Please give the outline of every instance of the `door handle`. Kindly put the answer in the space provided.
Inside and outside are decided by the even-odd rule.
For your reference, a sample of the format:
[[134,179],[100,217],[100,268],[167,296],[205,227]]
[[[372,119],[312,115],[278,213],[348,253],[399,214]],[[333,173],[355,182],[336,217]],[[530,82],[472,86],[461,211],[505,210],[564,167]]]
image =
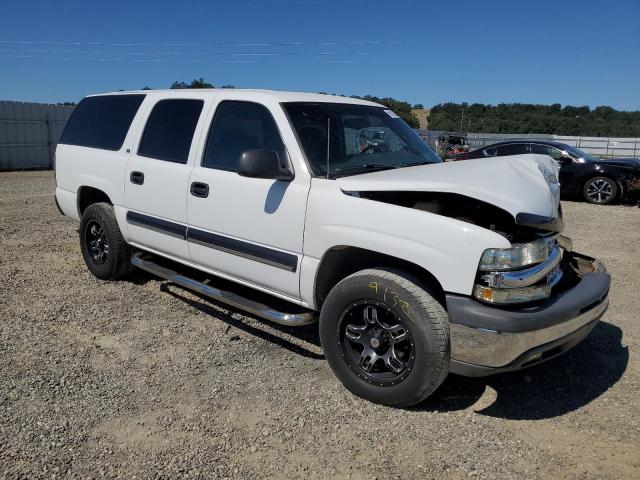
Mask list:
[[131,183],[139,185],[142,185],[144,182],[144,173],[137,171],[132,171],[130,174],[130,179]]
[[209,193],[209,188],[208,184],[200,182],[193,182],[190,187],[190,193],[194,196],[202,198],[207,198]]

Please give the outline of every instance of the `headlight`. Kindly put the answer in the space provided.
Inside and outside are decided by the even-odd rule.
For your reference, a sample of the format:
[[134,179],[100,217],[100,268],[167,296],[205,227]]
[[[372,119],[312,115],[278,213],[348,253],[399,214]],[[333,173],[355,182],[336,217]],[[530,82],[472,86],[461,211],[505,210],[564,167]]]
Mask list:
[[[556,236],[550,236],[527,243],[515,244],[510,248],[504,249],[486,249],[481,258],[477,280],[473,290],[473,295],[476,299],[493,304],[513,304],[529,302],[549,298],[553,286],[562,278],[562,271],[559,265],[562,257],[562,250]],[[562,244],[570,247],[570,240],[563,237]]]
[[511,248],[503,249],[492,248],[484,251],[480,261],[479,270],[484,271],[499,271],[516,269],[543,262],[548,258],[550,251],[555,243],[555,239],[548,237],[533,242],[520,244],[514,244]]

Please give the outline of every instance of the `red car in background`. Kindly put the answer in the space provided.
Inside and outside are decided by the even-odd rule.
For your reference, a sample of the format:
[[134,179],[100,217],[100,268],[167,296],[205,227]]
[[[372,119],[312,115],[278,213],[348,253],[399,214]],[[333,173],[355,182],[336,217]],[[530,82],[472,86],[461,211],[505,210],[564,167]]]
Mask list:
[[454,159],[456,155],[463,154],[469,152],[470,148],[468,144],[466,135],[460,134],[451,134],[447,135],[440,135],[436,140],[435,144],[437,153],[443,160]]

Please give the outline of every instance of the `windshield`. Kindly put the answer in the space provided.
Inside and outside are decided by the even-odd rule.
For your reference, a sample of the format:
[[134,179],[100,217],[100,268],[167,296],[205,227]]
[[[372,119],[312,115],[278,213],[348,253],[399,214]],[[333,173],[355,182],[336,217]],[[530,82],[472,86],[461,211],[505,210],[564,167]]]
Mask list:
[[586,161],[597,161],[598,159],[587,153],[575,147],[569,146],[570,145],[565,145],[565,150],[573,157],[577,159],[581,158],[585,160]]
[[363,173],[371,171],[442,162],[437,154],[418,136],[416,132],[394,113],[381,107],[345,104],[296,102],[283,104],[301,143],[314,175],[330,178]]

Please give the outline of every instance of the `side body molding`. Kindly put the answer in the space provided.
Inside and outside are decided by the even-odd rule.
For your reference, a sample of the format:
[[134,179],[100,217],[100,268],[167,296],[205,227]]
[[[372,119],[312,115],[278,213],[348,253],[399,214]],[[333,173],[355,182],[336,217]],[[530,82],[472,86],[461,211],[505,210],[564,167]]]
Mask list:
[[289,271],[296,272],[298,264],[298,257],[293,254],[225,236],[208,232],[133,211],[127,211],[126,218],[128,223],[134,225],[208,247]]

